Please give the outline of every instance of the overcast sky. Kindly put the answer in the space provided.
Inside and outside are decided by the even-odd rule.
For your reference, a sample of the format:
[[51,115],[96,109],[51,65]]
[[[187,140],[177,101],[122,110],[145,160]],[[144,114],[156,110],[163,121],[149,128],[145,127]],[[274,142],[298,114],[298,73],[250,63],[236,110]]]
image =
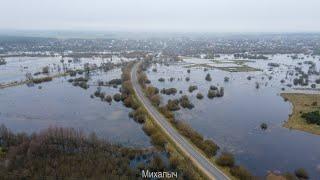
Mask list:
[[0,0],[0,29],[33,30],[99,30],[143,31],[207,32],[311,32],[320,32],[320,0]]

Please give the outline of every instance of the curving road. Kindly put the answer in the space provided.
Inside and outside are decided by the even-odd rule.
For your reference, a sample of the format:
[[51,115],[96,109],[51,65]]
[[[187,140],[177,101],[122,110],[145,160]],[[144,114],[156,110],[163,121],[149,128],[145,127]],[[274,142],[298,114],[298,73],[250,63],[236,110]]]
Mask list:
[[132,84],[137,96],[148,112],[152,116],[155,121],[172,140],[180,149],[194,164],[196,166],[210,179],[225,180],[230,180],[227,176],[215,166],[203,155],[197,150],[181,135],[171,125],[162,114],[160,114],[157,110],[151,103],[144,94],[141,87],[138,82],[137,71],[138,67],[141,62],[137,62],[133,67],[131,71],[131,78]]

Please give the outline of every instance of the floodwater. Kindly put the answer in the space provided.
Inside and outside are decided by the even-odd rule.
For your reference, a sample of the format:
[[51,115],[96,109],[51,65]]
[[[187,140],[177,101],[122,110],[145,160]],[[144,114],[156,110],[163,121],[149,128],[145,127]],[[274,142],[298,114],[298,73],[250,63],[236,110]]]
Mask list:
[[[137,147],[150,147],[149,139],[142,130],[140,125],[129,118],[128,114],[131,110],[123,106],[121,102],[114,101],[110,104],[106,102],[102,102],[99,98],[93,98],[89,97],[97,90],[96,81],[99,80],[108,81],[112,79],[121,77],[121,69],[117,68],[106,72],[97,71],[92,73],[89,82],[90,88],[86,90],[72,85],[67,80],[74,77],[66,77],[56,78],[50,82],[44,83],[30,87],[23,85],[4,89],[0,89],[0,123],[4,124],[12,130],[16,132],[26,132],[30,133],[44,129],[51,126],[68,127],[82,130],[87,133],[95,132],[100,137],[120,144]],[[119,91],[120,85],[118,88],[110,87],[102,87],[102,91],[109,95],[113,95]],[[40,65],[30,66],[34,70],[28,69],[28,71],[34,72],[48,64],[38,62]],[[8,60],[8,67],[2,67],[8,71],[1,72],[0,79],[3,80],[2,75],[11,70],[10,67],[11,62]],[[6,76],[11,80],[16,78],[23,77],[18,74],[13,74]],[[32,58],[35,61],[42,61],[43,58],[36,59]],[[31,58],[29,63],[32,65]],[[83,75],[77,75],[78,78]],[[12,64],[16,67],[19,65]]]
[[[284,101],[280,94],[284,87],[285,91],[294,92],[294,87],[290,88],[286,85],[292,83],[293,77],[286,77],[287,71],[294,69],[294,66],[301,66],[306,72],[308,69],[307,64],[297,65],[297,63],[310,60],[316,63],[318,72],[320,66],[318,58],[311,57],[297,60],[293,60],[285,55],[276,55],[267,60],[258,60],[255,62],[248,62],[247,65],[261,69],[264,71],[252,72],[239,72],[233,73],[215,69],[210,69],[205,72],[203,68],[190,68],[191,72],[187,73],[185,66],[195,63],[201,64],[213,62],[201,59],[185,59],[184,62],[172,64],[168,66],[161,64],[155,64],[151,66],[147,72],[147,75],[153,85],[160,89],[165,88],[174,87],[190,97],[191,102],[196,106],[192,110],[182,109],[175,113],[179,119],[184,120],[200,133],[206,137],[212,139],[221,147],[222,151],[228,151],[234,153],[238,163],[245,166],[256,175],[261,176],[265,175],[268,171],[291,172],[298,168],[305,168],[311,176],[311,179],[320,179],[320,136],[307,133],[300,131],[292,130],[282,127],[292,110],[291,104]],[[211,99],[206,97],[210,85],[215,85],[219,87],[224,87],[225,91],[224,97]],[[162,95],[164,103],[169,99],[177,98],[182,95],[178,93],[175,95]],[[280,66],[269,70],[268,62],[276,62],[281,64]],[[199,89],[191,93],[187,92],[190,85],[197,85]],[[264,122],[268,124],[268,129],[264,131],[260,129],[260,125]],[[196,95],[199,91],[205,96],[203,100],[197,100]],[[207,73],[211,73],[212,82],[205,81],[205,77]],[[164,77],[167,81],[163,82],[157,81],[160,77]],[[226,76],[230,78],[229,82],[223,82]],[[168,80],[171,76],[176,79],[171,82]],[[311,81],[318,77],[313,76],[309,76]],[[190,77],[190,81],[186,82],[184,77]],[[222,59],[230,59],[230,56],[223,56]],[[249,75],[253,78],[250,80],[246,79]],[[259,83],[259,89],[256,89],[256,83]],[[303,87],[307,92],[310,87]],[[315,89],[311,92],[317,92],[319,87]],[[151,70],[157,68],[157,73]],[[285,83],[279,82],[285,78]],[[270,75],[273,79],[269,79]]]
[[104,59],[96,57],[97,58],[80,58],[74,63],[72,58],[64,58],[63,64],[61,61],[62,57],[10,57],[6,58],[7,64],[5,65],[0,65],[0,84],[5,83],[16,81],[22,81],[26,79],[26,73],[31,73],[32,74],[38,72],[42,72],[42,67],[48,66],[51,74],[57,74],[62,71],[64,65],[67,69],[74,69],[83,68],[84,63],[87,63],[99,65],[103,62],[108,62],[119,63],[123,61],[130,61],[131,59],[117,57],[113,57],[112,61],[109,59]]

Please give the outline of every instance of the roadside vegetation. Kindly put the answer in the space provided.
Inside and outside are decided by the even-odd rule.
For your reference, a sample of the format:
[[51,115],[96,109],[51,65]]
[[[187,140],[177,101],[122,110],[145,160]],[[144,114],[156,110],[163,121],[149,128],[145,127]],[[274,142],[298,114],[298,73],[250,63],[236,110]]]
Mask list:
[[232,176],[233,176],[241,180],[251,180],[255,179],[253,175],[244,167],[242,166],[236,165],[234,156],[230,153],[226,152],[222,152],[220,156],[216,159],[216,163],[220,166],[223,167],[228,168]]
[[[127,102],[127,107],[131,107],[133,111],[128,115],[138,122],[142,124],[142,128],[145,133],[151,138],[151,143],[158,149],[162,151],[167,151],[169,158],[169,170],[178,172],[178,176],[182,179],[202,179],[204,178],[202,174],[199,170],[194,167],[188,158],[183,155],[177,148],[176,146],[164,132],[158,126],[140,103],[135,94],[131,81],[131,77],[130,73],[134,62],[132,62],[122,69],[122,82],[121,93],[123,100],[123,102]],[[148,82],[147,76],[141,74],[142,70],[141,66],[138,71],[139,73],[138,80],[140,84],[144,89],[147,97],[151,100],[152,104],[159,107],[160,103],[160,98],[158,89],[149,85],[147,87],[146,82]]]

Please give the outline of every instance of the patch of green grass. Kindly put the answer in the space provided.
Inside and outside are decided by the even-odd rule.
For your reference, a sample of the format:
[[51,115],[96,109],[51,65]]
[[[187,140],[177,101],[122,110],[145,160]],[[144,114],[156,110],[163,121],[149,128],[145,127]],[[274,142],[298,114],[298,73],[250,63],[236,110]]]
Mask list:
[[310,133],[320,135],[320,126],[315,124],[311,124],[307,123],[305,119],[301,117],[303,113],[306,113],[314,111],[319,111],[320,109],[320,94],[312,94],[292,93],[282,93],[281,95],[284,99],[289,101],[292,103],[293,107],[292,113],[289,117],[288,121],[285,122],[283,126],[287,128],[294,129],[307,132]]

